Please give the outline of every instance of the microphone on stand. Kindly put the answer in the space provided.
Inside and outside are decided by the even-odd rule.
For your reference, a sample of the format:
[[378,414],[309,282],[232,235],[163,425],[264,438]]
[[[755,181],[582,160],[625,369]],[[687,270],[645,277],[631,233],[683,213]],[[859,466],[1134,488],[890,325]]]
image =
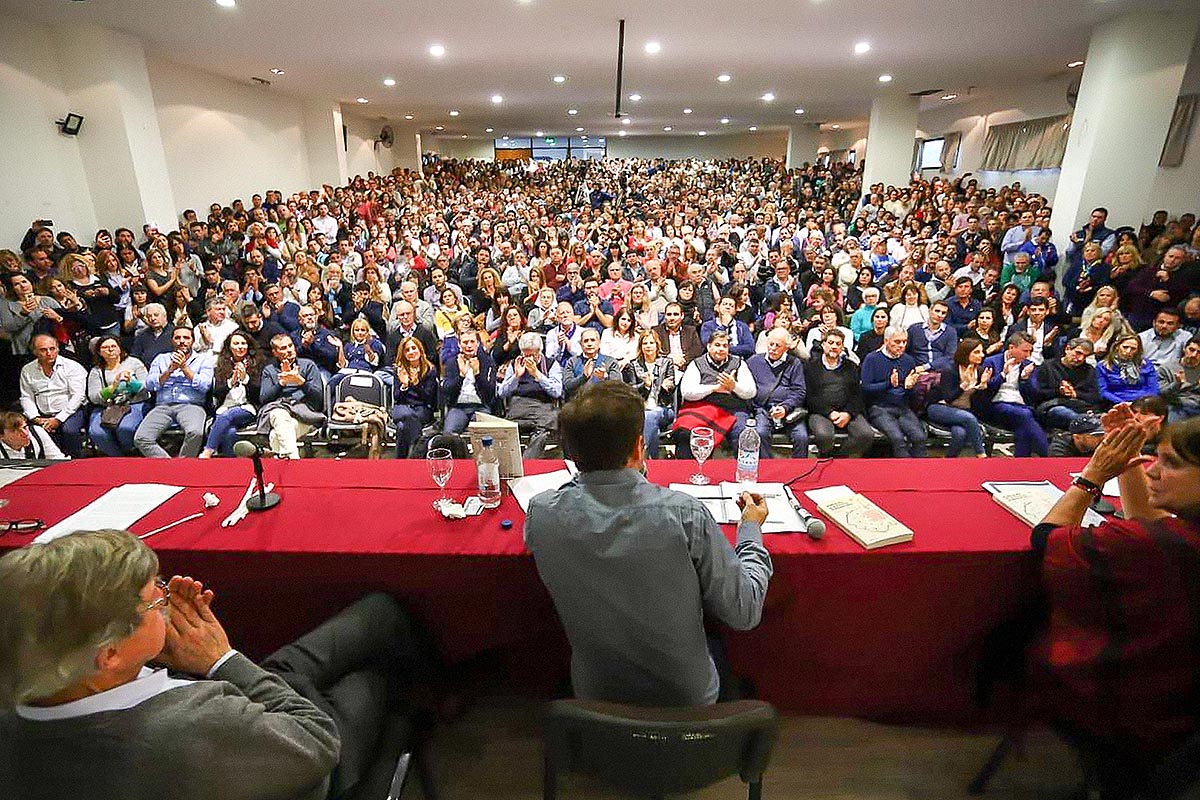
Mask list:
[[279,495],[273,492],[266,492],[261,455],[263,451],[260,445],[244,440],[236,442],[233,449],[236,456],[252,458],[256,481],[258,486],[258,493],[250,497],[246,502],[246,508],[251,511],[265,511],[278,505],[281,501]]
[[820,540],[824,535],[826,531],[826,526],[824,521],[814,517],[806,510],[801,506],[790,486],[784,485],[784,492],[789,502],[797,513],[799,517],[806,527],[806,533],[812,540]]

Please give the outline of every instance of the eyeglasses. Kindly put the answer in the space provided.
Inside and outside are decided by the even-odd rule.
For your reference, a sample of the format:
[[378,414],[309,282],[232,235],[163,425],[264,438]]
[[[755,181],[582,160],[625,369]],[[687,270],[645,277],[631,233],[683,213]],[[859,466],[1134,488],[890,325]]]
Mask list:
[[169,604],[170,596],[170,592],[167,581],[163,577],[159,576],[155,578],[155,586],[161,591],[162,596],[141,605],[145,606],[139,609],[139,613],[145,613],[152,610],[161,609],[161,613],[165,615]]
[[0,535],[11,532],[20,533],[27,533],[38,530],[44,527],[44,520],[33,518],[9,520],[0,520]]

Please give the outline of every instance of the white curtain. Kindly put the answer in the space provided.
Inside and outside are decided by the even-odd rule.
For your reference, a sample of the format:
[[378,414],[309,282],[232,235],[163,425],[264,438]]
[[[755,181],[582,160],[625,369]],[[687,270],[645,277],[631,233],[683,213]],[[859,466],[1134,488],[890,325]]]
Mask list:
[[1060,167],[1065,153],[1071,119],[1069,115],[1061,115],[988,127],[983,149],[983,157],[980,169],[990,171],[1008,171],[1055,168]]
[[961,132],[947,132],[944,136],[944,142],[941,154],[941,162],[940,169],[941,173],[946,174],[951,173],[956,164],[962,136]]
[[1175,108],[1159,163],[1162,167],[1179,167],[1183,161],[1187,144],[1195,120],[1200,95],[1194,94],[1179,97]]

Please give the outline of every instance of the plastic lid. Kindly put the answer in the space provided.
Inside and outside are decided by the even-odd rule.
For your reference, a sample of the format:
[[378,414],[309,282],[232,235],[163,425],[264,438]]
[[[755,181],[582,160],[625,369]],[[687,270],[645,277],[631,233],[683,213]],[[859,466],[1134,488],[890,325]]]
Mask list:
[[746,427],[752,427],[750,428],[756,427],[756,419],[752,417],[749,417],[746,422]]
[[483,447],[491,447],[494,441],[492,436],[483,436],[481,440]]

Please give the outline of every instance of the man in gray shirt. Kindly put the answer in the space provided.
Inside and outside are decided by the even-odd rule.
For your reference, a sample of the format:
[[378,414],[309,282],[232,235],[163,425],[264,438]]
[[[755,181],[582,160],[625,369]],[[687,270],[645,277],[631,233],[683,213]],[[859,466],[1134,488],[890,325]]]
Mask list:
[[572,681],[579,698],[655,706],[705,705],[729,695],[729,686],[722,687],[704,629],[705,612],[734,629],[749,630],[758,624],[773,566],[762,541],[761,526],[768,512],[763,498],[744,492],[738,502],[743,512],[734,548],[700,501],[646,481],[643,430],[644,401],[632,387],[621,382],[606,381],[586,386],[559,413],[559,428],[565,450],[575,461],[581,473],[561,489],[536,496],[530,503],[525,528],[525,543],[534,555],[539,575],[549,590],[572,647]]

